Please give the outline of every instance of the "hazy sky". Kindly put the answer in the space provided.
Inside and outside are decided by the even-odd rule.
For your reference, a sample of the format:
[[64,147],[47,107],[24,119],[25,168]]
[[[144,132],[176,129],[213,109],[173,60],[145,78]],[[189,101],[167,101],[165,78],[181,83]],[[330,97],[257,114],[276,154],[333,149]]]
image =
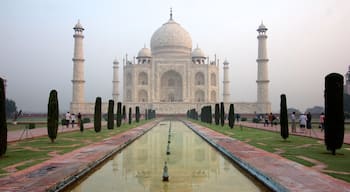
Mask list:
[[84,28],[85,80],[85,101],[94,102],[96,96],[101,96],[104,101],[112,97],[112,63],[115,57],[121,62],[126,52],[131,59],[145,44],[149,48],[151,35],[169,19],[169,8],[172,7],[174,20],[181,24],[191,35],[194,49],[197,43],[211,59],[216,53],[222,63],[226,57],[230,64],[231,96],[233,102],[245,101],[250,102],[256,101],[257,57],[257,28],[262,20],[267,27],[270,89],[270,99],[273,111],[279,112],[280,94],[284,92],[287,96],[288,107],[294,107],[302,110],[317,105],[323,106],[324,75],[334,72],[345,74],[350,64],[350,0],[344,0],[214,0],[146,0],[98,0],[0,0],[0,76],[7,79],[7,97],[14,100],[19,108],[27,112],[46,112],[49,93],[51,89],[57,89],[61,113],[68,109],[72,97],[73,55],[73,28],[79,18]]

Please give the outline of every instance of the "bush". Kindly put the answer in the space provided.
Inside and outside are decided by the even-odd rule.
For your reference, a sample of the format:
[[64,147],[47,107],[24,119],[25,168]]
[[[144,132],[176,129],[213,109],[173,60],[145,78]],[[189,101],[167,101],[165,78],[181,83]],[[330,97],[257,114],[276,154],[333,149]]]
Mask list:
[[[261,119],[257,118],[253,118],[252,121],[254,123],[260,123],[261,121]],[[246,117],[245,120],[244,121],[246,121]],[[243,117],[242,120],[243,121]]]
[[35,128],[35,124],[33,123],[29,123],[28,125],[28,129],[34,129]]
[[241,120],[242,121],[247,121],[247,118],[246,117],[242,117]]
[[90,118],[86,117],[82,119],[82,122],[85,123],[90,123],[91,122]]

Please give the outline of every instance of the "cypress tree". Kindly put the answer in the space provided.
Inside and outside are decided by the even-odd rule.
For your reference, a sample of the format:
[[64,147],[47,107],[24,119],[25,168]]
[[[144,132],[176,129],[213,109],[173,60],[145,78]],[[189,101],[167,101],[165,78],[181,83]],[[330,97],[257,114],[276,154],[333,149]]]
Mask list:
[[95,105],[94,116],[94,129],[96,133],[101,131],[101,104],[102,100],[101,102],[101,97],[96,97]]
[[344,122],[343,99],[343,76],[337,73],[331,73],[325,77],[325,132],[324,138],[325,136],[325,142],[327,149],[331,151],[334,156],[336,149],[340,149],[342,146],[344,138]]
[[213,119],[212,114],[212,108],[210,104],[208,107],[208,113],[207,111],[208,115],[207,113],[208,117],[208,123],[211,124],[212,124],[212,117]]
[[132,122],[132,109],[133,108],[129,107],[129,118],[128,121],[130,125]]
[[218,103],[216,103],[215,106],[215,115],[214,113],[215,123],[217,125],[219,125],[220,121],[220,108],[219,110],[220,107]]
[[281,136],[284,140],[288,138],[289,134],[288,125],[288,118],[287,105],[286,96],[287,95],[283,94],[279,97],[281,97],[280,110],[280,120]]
[[138,123],[140,119],[140,111],[139,106],[136,106],[135,109],[135,114],[136,112],[135,117],[137,123]]
[[232,129],[234,127],[235,121],[234,105],[234,104],[231,103],[230,105],[228,119],[229,123],[229,127]]
[[1,77],[0,80],[0,157],[4,155],[6,153],[7,147],[7,131],[6,114],[6,105],[5,90],[4,81]]
[[57,138],[57,134],[59,122],[59,108],[57,95],[57,91],[55,90],[51,90],[50,92],[48,105],[47,122],[48,135],[52,143],[53,143],[56,138]]
[[83,133],[84,129],[84,121],[81,120],[80,123],[80,132]]
[[224,126],[225,122],[225,112],[224,103],[222,102],[219,104],[221,105],[220,108],[220,114],[221,126]]
[[109,100],[108,105],[108,121],[107,128],[110,129],[114,129],[114,102],[113,100]]
[[122,110],[122,117],[124,121],[126,118],[126,109],[125,105],[123,105]]
[[145,108],[145,120],[148,120],[147,108],[146,110]]
[[120,127],[121,126],[122,114],[122,110],[121,112],[122,108],[122,104],[123,103],[119,102],[117,104],[117,127]]

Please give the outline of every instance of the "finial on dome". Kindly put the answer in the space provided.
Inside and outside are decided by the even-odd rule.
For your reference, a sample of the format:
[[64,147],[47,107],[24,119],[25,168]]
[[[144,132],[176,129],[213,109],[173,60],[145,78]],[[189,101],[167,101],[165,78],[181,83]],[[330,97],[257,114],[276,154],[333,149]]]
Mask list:
[[172,8],[170,8],[170,20],[173,20],[172,15]]

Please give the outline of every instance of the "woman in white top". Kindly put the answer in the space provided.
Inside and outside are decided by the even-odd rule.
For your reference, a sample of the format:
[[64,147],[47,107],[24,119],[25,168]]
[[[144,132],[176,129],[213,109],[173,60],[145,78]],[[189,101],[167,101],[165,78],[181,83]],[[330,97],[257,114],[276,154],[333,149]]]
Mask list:
[[301,128],[304,133],[305,131],[305,129],[307,120],[307,116],[305,114],[301,114],[299,118],[299,120],[300,128]]

